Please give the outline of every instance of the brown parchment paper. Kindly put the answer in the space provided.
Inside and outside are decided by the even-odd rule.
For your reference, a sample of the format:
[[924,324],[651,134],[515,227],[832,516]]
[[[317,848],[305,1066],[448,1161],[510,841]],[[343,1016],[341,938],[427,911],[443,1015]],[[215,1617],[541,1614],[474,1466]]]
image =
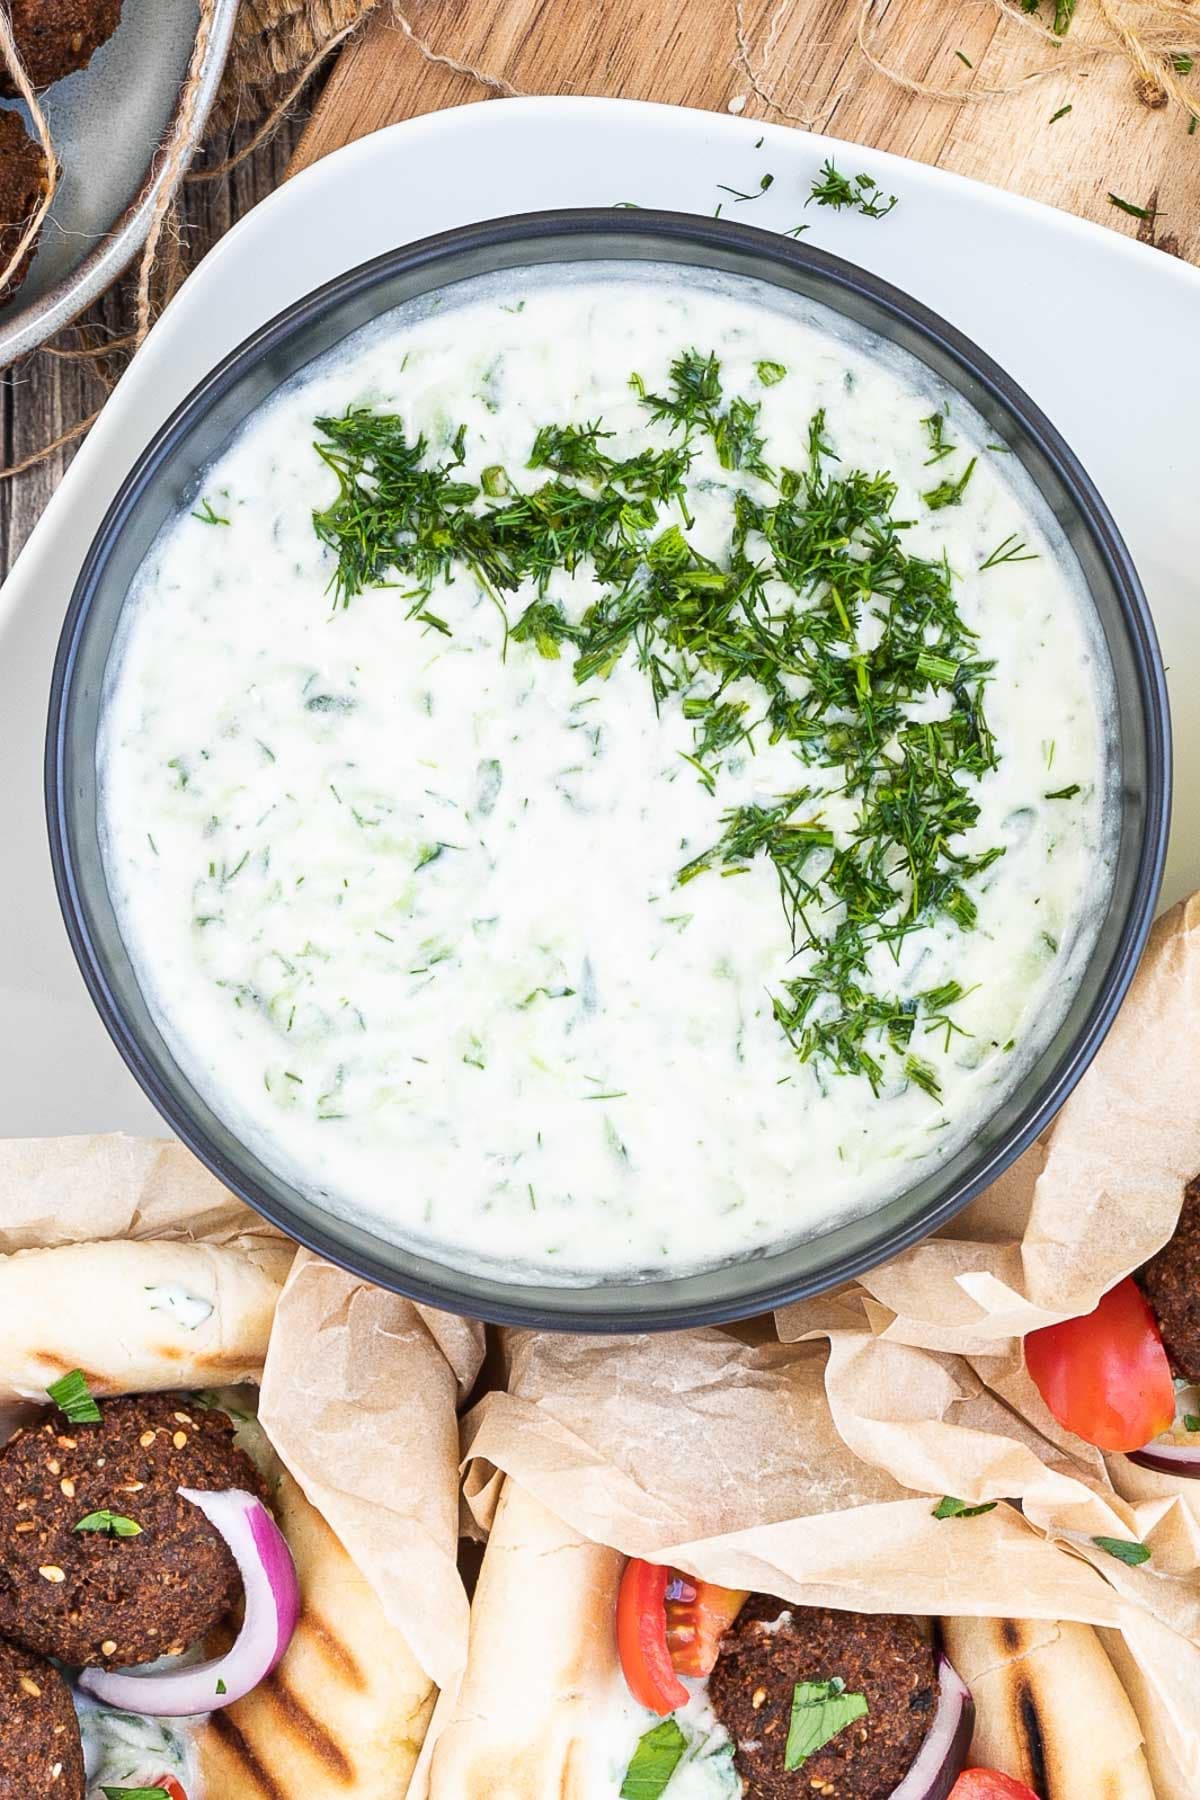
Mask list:
[[0,1253],[100,1240],[162,1238],[239,1245],[252,1252],[258,1244],[277,1245],[288,1240],[225,1189],[184,1146],[175,1140],[135,1138],[119,1134],[0,1140]]
[[[426,1671],[439,1686],[455,1685],[466,1654],[468,1602],[456,1568],[459,1499],[457,1407],[475,1381],[484,1350],[483,1326],[417,1306],[376,1289],[300,1250],[296,1256],[276,1310],[261,1387],[260,1418],[284,1463],[345,1545]],[[200,1240],[249,1256],[278,1253],[289,1241],[229,1194],[182,1146],[173,1141],[99,1137],[0,1142],[0,1252],[124,1238]]]
[[[480,1531],[490,1524],[503,1476],[512,1476],[575,1530],[627,1553],[675,1563],[726,1586],[758,1588],[800,1603],[933,1614],[1082,1620],[1101,1627],[1121,1662],[1144,1731],[1157,1737],[1155,1772],[1160,1800],[1194,1800],[1200,1786],[1200,1589],[1177,1502],[1124,1500],[1113,1488],[1102,1461],[1076,1460],[1009,1410],[964,1362],[877,1339],[848,1300],[827,1301],[820,1335],[796,1343],[746,1343],[718,1330],[601,1340],[509,1333],[510,1391],[487,1394],[465,1421],[466,1496]],[[1151,1564],[1133,1570],[1092,1545],[1093,1536],[1142,1537],[1155,1550]],[[998,1502],[978,1518],[937,1520],[932,1511],[941,1495]]]
[[[1002,1355],[1012,1339],[1039,1327],[1090,1311],[1108,1288],[1148,1259],[1173,1234],[1186,1182],[1200,1170],[1200,896],[1192,896],[1158,920],[1129,994],[1100,1052],[1046,1135],[941,1233],[861,1278],[860,1288],[872,1303],[871,1329],[895,1342],[972,1355]],[[784,1309],[779,1316],[780,1337],[795,1338],[807,1328],[807,1316]]]

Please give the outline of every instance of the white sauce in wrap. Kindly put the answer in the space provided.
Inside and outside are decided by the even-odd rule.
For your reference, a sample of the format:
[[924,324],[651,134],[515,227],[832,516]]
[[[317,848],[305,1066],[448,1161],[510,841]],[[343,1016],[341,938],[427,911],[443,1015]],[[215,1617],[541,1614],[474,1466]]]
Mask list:
[[[878,1205],[963,1144],[1004,1095],[1065,1010],[1108,895],[1106,667],[1073,556],[1012,457],[988,448],[984,423],[916,364],[817,310],[752,283],[650,270],[636,281],[594,264],[583,279],[516,276],[456,289],[447,304],[401,309],[311,368],[258,412],[208,473],[199,494],[225,526],[182,513],[162,531],[141,570],[109,677],[100,753],[106,864],[124,935],[154,1012],[178,1060],[217,1111],[270,1164],[337,1212],[390,1237],[519,1279],[682,1271],[797,1239]],[[466,426],[466,480],[497,464],[525,491],[547,478],[524,467],[537,428],[602,419],[614,457],[673,441],[629,390],[631,371],[662,392],[672,360],[691,347],[719,357],[725,390],[759,404],[770,464],[802,467],[810,417],[820,406],[842,470],[892,471],[908,554],[950,559],[960,611],[997,667],[985,699],[1000,766],[977,782],[981,818],[954,848],[1007,852],[970,886],[979,925],[966,933],[944,918],[873,954],[872,977],[904,998],[958,980],[957,1034],[924,1033],[912,1046],[937,1074],[940,1102],[889,1065],[882,1089],[799,1062],[772,1014],[771,996],[795,969],[773,866],[761,854],[736,881],[711,871],[680,888],[677,870],[719,840],[722,813],[828,778],[761,731],[723,757],[712,793],[687,760],[694,733],[672,694],[656,715],[646,677],[628,652],[607,679],[576,684],[570,645],[556,661],[504,639],[498,610],[465,574],[430,598],[453,635],[421,629],[397,588],[371,589],[331,611],[332,558],[311,525],[337,487],[313,448],[315,418],[359,403],[397,411],[440,459],[459,424]],[[733,491],[770,494],[755,476],[723,470],[708,439],[696,439],[685,536],[704,555],[727,555]],[[548,595],[575,621],[600,590],[588,571],[553,576]],[[979,461],[959,503],[933,511],[920,497],[974,457]],[[953,454],[931,465],[927,416],[945,404]],[[845,843],[857,804],[836,793],[823,801],[824,820]],[[1013,533],[1036,559],[979,568]],[[938,691],[909,710],[914,719],[944,716],[950,697]],[[755,366],[766,358],[787,374],[765,386]],[[868,610],[858,629],[864,651],[880,627]],[[514,622],[533,594],[508,597]]]

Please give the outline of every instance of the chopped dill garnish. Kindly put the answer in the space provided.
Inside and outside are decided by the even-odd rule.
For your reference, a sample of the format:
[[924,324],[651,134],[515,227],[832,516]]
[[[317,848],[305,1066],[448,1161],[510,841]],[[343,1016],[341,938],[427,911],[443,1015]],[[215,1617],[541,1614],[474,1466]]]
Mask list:
[[939,510],[949,506],[960,504],[965,490],[977,464],[977,458],[973,457],[958,480],[954,482],[948,478],[933,489],[923,493],[922,497],[930,510]]
[[926,459],[926,466],[936,463],[952,453],[957,446],[944,435],[949,415],[943,407],[921,421],[928,435],[931,453]]
[[719,191],[729,194],[738,203],[755,200],[770,189],[774,182],[774,176],[770,173],[764,173],[760,180],[759,188],[751,192],[743,192],[724,184],[717,184]]
[[860,173],[853,177],[844,176],[830,159],[822,165],[819,177],[813,181],[806,206],[814,202],[820,206],[840,210],[851,208],[870,218],[883,218],[899,203],[896,195],[885,196],[878,183],[866,173]]
[[1066,104],[1051,115],[1049,122],[1054,123],[1071,113],[1074,110],[1072,104]]
[[1142,221],[1150,222],[1157,216],[1156,209],[1143,207],[1127,200],[1110,191],[1107,196],[1111,205],[1131,216]]
[[980,572],[1005,564],[1038,559],[1038,553],[1029,551],[1026,544],[1015,532],[1004,539],[979,567]]
[[[554,661],[570,653],[575,684],[603,681],[624,657],[643,672],[654,708],[677,705],[694,738],[683,758],[712,793],[724,757],[754,754],[756,738],[791,747],[799,773],[793,790],[723,812],[710,845],[678,868],[677,883],[745,874],[762,857],[773,866],[793,954],[770,1005],[798,1057],[824,1072],[860,1075],[875,1089],[905,1082],[938,1099],[938,1077],[913,1040],[959,1032],[949,1012],[964,995],[956,982],[901,998],[880,982],[878,949],[896,960],[903,938],[937,919],[965,933],[977,923],[972,884],[1004,853],[1001,846],[967,852],[955,844],[979,822],[978,778],[998,765],[982,702],[991,669],[959,611],[950,563],[908,553],[893,478],[840,464],[822,411],[810,420],[805,465],[774,471],[764,459],[758,404],[725,392],[718,358],[692,348],[672,362],[665,392],[653,394],[636,374],[630,382],[645,411],[674,441],[619,459],[601,422],[543,426],[526,464],[542,484],[490,497],[464,478],[465,430],[438,456],[395,415],[354,408],[341,419],[320,419],[318,451],[338,480],[338,496],[314,517],[315,532],[337,557],[330,588],[341,606],[368,587],[396,586],[416,622],[428,624],[431,592],[465,574],[493,597],[519,592],[523,609],[504,639]],[[723,468],[757,478],[755,491],[730,483],[728,547],[717,560],[692,546],[685,479],[705,438]],[[552,576],[586,567],[595,595],[577,618],[546,592]],[[932,508],[959,503],[975,460],[924,498]],[[830,792],[854,803],[852,821],[835,829],[820,810]],[[949,450],[941,411],[924,421],[936,462]],[[436,842],[419,851],[418,870],[455,846]],[[923,717],[931,693],[946,697],[941,717]],[[534,990],[521,1005],[569,995],[566,990]],[[483,1045],[472,1039],[463,1062],[483,1067]],[[996,560],[1019,560],[1021,546],[1007,539]],[[820,784],[806,785],[803,770],[827,772]]]
[[1065,800],[1073,798],[1081,791],[1080,783],[1075,783],[1055,791],[1045,793],[1043,798],[1047,800]]
[[211,503],[206,497],[202,502],[200,507],[192,512],[191,516],[206,524],[216,526],[228,526],[230,522],[229,518],[217,514],[213,508]]

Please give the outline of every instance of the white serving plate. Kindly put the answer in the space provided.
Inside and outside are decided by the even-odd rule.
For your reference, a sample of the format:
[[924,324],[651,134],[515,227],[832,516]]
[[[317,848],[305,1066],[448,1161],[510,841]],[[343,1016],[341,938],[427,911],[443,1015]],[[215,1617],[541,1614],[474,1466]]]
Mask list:
[[[1163,644],[1173,697],[1177,760],[1176,803],[1163,903],[1200,884],[1200,809],[1191,805],[1200,762],[1200,498],[1196,491],[1200,366],[1194,354],[1200,306],[1200,271],[1112,231],[926,166],[788,128],[650,104],[592,99],[533,99],[482,103],[405,122],[358,141],[289,181],[226,236],[187,283],[131,366],[44,515],[0,596],[0,728],[4,749],[0,812],[0,1008],[0,1135],[162,1129],[96,1018],[71,955],[53,890],[42,810],[42,749],[47,690],[60,623],[87,546],[119,484],[156,427],[214,363],[261,323],[318,284],[395,245],[468,222],[534,209],[629,202],[711,215],[720,202],[732,215],[773,230],[808,222],[812,241],[867,267],[941,312],[1011,371],[1072,443],[1107,500],[1140,568]],[[828,155],[848,174],[866,170],[901,201],[883,221],[803,206],[811,180]],[[720,186],[757,192],[763,173],[775,176],[765,195],[739,205]]]

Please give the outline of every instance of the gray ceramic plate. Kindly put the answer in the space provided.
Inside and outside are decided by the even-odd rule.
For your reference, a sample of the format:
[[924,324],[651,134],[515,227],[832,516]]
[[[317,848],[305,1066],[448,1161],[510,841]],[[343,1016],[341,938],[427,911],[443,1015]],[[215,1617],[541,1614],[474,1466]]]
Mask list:
[[[121,23],[113,37],[94,55],[88,67],[47,89],[42,102],[63,174],[30,271],[16,295],[0,308],[0,367],[37,346],[86,308],[130,263],[144,243],[160,183],[155,156],[173,125],[198,26],[199,0],[124,0]],[[213,25],[190,135],[192,149],[201,135],[225,64],[239,0],[215,0]]]

